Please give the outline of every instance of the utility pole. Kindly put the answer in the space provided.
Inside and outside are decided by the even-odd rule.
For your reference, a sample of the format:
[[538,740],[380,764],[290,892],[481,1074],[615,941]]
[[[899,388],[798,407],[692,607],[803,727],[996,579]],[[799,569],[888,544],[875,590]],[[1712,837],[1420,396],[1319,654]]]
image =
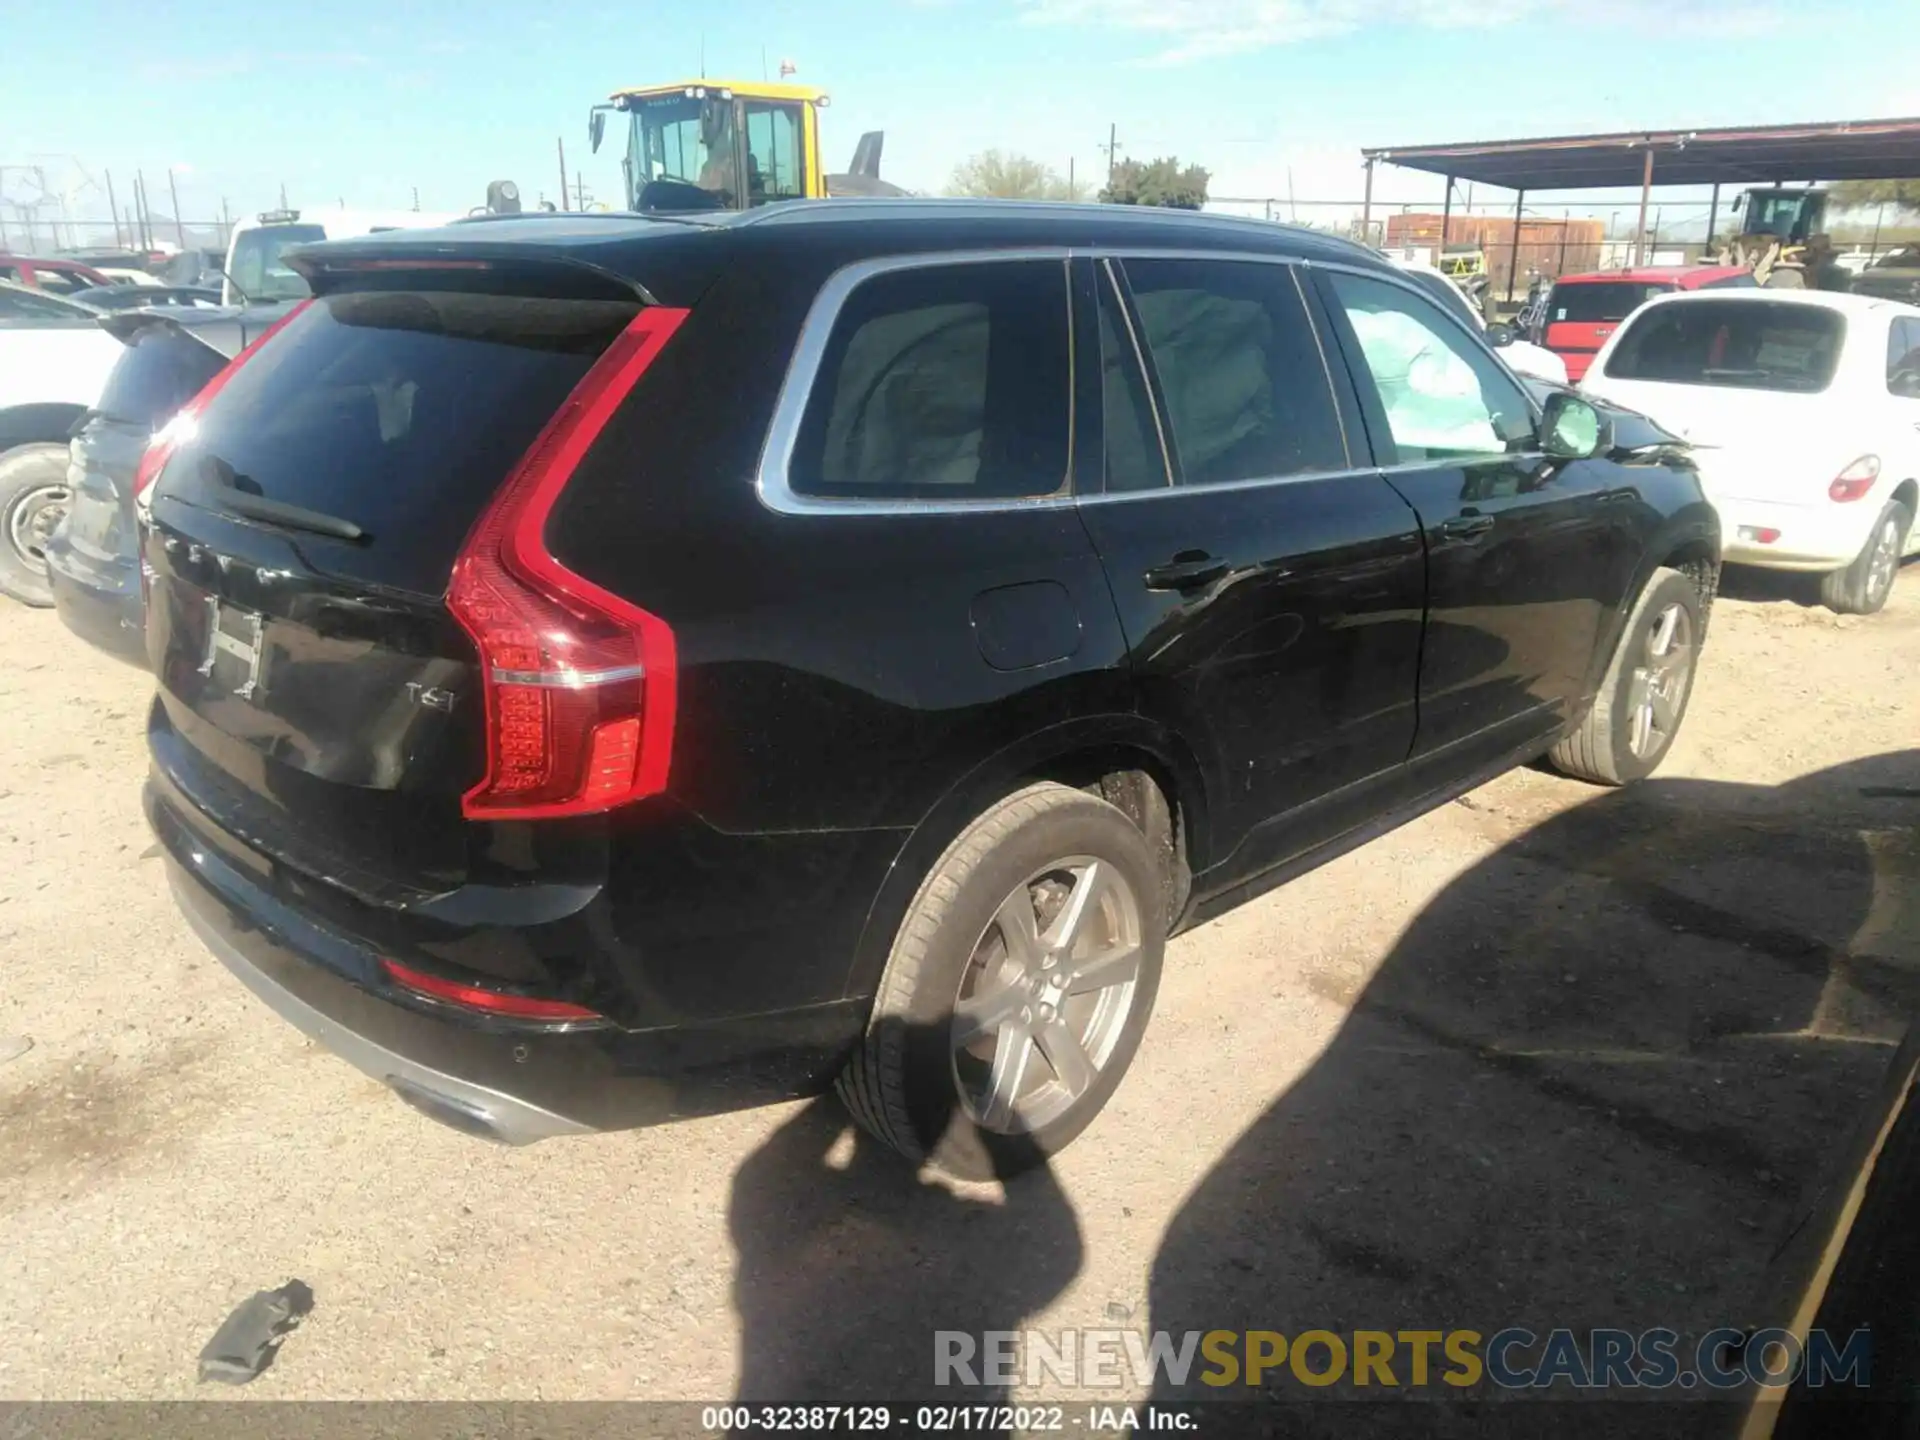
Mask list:
[[288,204],[286,187],[283,181],[279,187],[279,193],[280,207],[283,211],[289,208]]
[[223,195],[221,201],[222,231],[222,245],[224,249],[231,241],[233,226],[230,214],[228,199]]
[[568,195],[568,184],[564,152],[564,143],[562,137],[556,136],[556,145],[558,158],[560,185],[559,194],[561,207],[566,208]]
[[173,168],[169,166],[168,173],[169,187],[176,228],[176,237],[182,254],[188,249]]
[[412,188],[412,198],[413,202],[412,207],[413,211],[417,213],[420,209],[420,205],[417,185]]
[[1107,177],[1106,188],[1110,194],[1119,143],[1117,136],[1117,124],[1110,124],[1109,140],[1104,147],[1107,154]]
[[136,170],[136,197],[139,216],[139,230],[141,249],[149,251],[153,248],[151,232],[150,212],[143,170]]
[[105,171],[105,180],[114,227],[114,245],[117,250],[122,244],[119,213],[117,208],[110,171]]
[[575,178],[575,209],[585,211],[587,202],[582,172],[576,169]]

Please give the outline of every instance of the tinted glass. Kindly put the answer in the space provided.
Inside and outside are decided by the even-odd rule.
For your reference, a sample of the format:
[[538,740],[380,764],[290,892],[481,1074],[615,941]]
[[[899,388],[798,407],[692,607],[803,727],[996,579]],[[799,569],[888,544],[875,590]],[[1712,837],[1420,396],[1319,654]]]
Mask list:
[[1354,334],[1384,410],[1398,464],[1509,452],[1534,441],[1534,418],[1523,390],[1490,353],[1438,306],[1394,283],[1332,271],[1327,276]]
[[799,103],[768,103],[748,101],[745,106],[748,159],[749,203],[754,205],[805,196],[805,177],[801,163],[800,132],[801,115]]
[[1129,330],[1111,279],[1102,267],[1099,279],[1099,325],[1102,355],[1102,371],[1105,490],[1110,493],[1165,488],[1170,482],[1150,399]]
[[304,297],[310,292],[306,282],[282,261],[283,253],[298,246],[325,240],[326,232],[321,226],[312,224],[290,224],[242,230],[234,241],[230,272],[233,282],[249,300],[256,303]]
[[1751,272],[1745,272],[1740,274],[1726,276],[1706,282],[1698,288],[1707,290],[1722,289],[1744,289],[1759,288]]
[[1125,266],[1144,345],[1161,394],[1180,481],[1188,485],[1220,483],[1317,471],[1337,471],[1347,467],[1345,444],[1321,353],[1289,266],[1202,260],[1129,261]]
[[1896,318],[1890,328],[1888,358],[1888,387],[1890,392],[1905,398],[1920,398],[1920,319]]
[[70,296],[81,290],[94,288],[95,282],[91,279],[70,271],[37,265],[35,273],[36,285],[54,295]]
[[1620,338],[1604,372],[1611,378],[1806,393],[1823,390],[1831,381],[1841,349],[1845,322],[1837,312],[1811,305],[1721,300],[1664,304],[1637,317]]
[[839,315],[818,371],[788,475],[795,493],[826,497],[873,499],[972,499],[1050,495],[1065,488],[1071,413],[1067,290],[1063,264],[1038,261],[937,266],[883,274],[855,288]]
[[1556,284],[1547,303],[1547,323],[1613,323],[1624,319],[1648,299],[1675,289],[1671,284],[1651,284],[1621,281]]
[[226,356],[166,325],[154,325],[136,334],[110,373],[95,410],[109,418],[156,430],[228,364]]
[[444,584],[459,543],[485,503],[597,357],[636,311],[631,303],[390,291],[331,295],[315,302],[232,376],[198,425],[196,443],[183,449],[161,477],[160,492],[217,511],[228,486],[351,521],[363,528],[394,583],[434,591]]

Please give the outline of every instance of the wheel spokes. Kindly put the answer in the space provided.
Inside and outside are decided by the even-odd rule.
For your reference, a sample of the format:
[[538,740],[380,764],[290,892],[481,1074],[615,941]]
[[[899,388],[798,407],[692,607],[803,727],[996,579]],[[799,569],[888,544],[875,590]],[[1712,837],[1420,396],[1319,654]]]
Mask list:
[[1070,995],[1083,994],[1130,982],[1138,976],[1141,959],[1140,946],[1125,944],[1076,962],[1069,969],[1066,976],[1066,993]]
[[985,1102],[980,1114],[980,1123],[990,1128],[1006,1129],[1014,1117],[1018,1098],[1036,1046],[1032,1032],[1022,1024],[1008,1024],[1000,1027],[985,1091]]
[[1093,1083],[1096,1071],[1078,1036],[1064,1020],[1056,1016],[1039,1025],[1033,1034],[1033,1041],[1054,1071],[1059,1082],[1071,1096],[1078,1097]]
[[964,1049],[985,1036],[999,1030],[1018,1015],[1028,998],[1028,991],[1021,979],[1012,979],[989,991],[970,996],[956,1003],[954,1014],[953,1044],[956,1049]]
[[1031,972],[1039,967],[1042,950],[1032,898],[1028,886],[1021,886],[1003,902],[994,919],[1005,943],[1007,963],[1019,972]]

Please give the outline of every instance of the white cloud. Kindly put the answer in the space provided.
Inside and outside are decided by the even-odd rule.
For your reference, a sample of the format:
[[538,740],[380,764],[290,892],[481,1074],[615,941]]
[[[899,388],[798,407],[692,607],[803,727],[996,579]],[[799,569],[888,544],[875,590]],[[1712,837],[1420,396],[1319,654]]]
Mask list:
[[1494,28],[1533,16],[1550,15],[1563,22],[1588,26],[1655,23],[1663,32],[1732,37],[1775,29],[1785,18],[1779,9],[1745,0],[1022,0],[1022,19],[1034,24],[1108,28],[1139,34],[1157,45],[1149,63],[1175,65],[1262,50],[1370,27]]

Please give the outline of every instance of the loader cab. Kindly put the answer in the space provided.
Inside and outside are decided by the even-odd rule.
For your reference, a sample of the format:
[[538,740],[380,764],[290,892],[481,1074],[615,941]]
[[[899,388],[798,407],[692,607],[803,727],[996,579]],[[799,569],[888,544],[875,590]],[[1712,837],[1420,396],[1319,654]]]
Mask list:
[[825,196],[827,187],[820,157],[818,110],[829,102],[826,93],[802,86],[702,80],[619,92],[590,114],[589,139],[596,152],[604,139],[608,114],[624,117],[628,125],[623,163],[627,206],[636,211],[741,210],[775,202]]
[[1750,189],[1735,200],[1735,211],[1744,213],[1739,234],[1746,236],[1771,236],[1784,247],[1804,245],[1811,235],[1824,231],[1827,203],[1827,191],[1812,188],[1792,189],[1776,188]]

